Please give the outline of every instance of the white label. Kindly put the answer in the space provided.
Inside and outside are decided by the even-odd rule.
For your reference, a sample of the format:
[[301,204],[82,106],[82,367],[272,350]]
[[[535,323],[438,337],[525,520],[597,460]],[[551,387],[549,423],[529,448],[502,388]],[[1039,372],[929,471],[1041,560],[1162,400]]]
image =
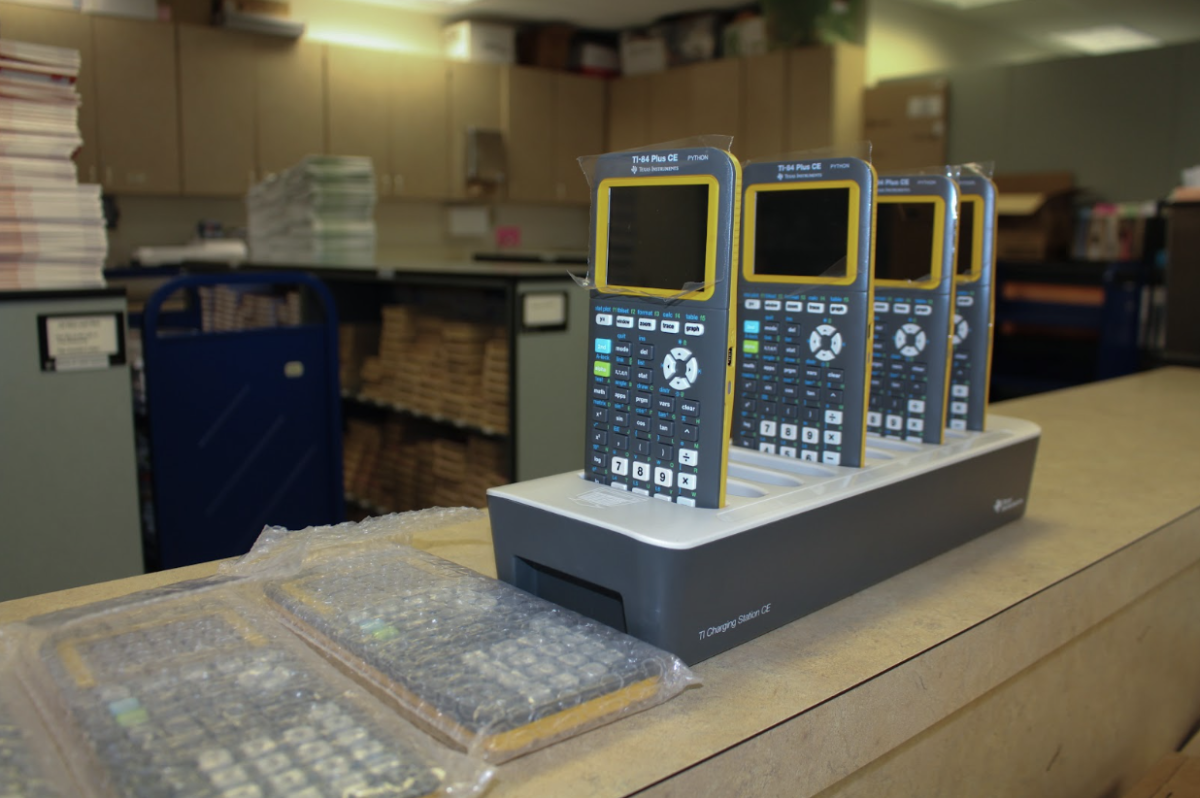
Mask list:
[[553,293],[533,293],[523,295],[523,301],[522,322],[524,327],[529,328],[561,326],[566,324],[566,294],[555,292]]
[[109,367],[111,356],[120,354],[118,335],[118,317],[113,314],[90,316],[45,317],[46,357],[53,362],[53,369],[60,371],[100,369]]

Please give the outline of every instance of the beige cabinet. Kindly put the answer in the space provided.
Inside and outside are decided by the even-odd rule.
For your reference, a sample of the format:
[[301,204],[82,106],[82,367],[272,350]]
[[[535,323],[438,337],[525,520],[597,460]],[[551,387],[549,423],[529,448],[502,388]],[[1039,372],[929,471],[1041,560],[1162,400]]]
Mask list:
[[378,189],[381,196],[390,195],[389,148],[389,83],[394,62],[392,53],[329,45],[326,56],[326,83],[327,139],[330,154],[370,157],[374,163]]
[[447,65],[439,59],[330,45],[326,54],[326,112],[329,153],[370,157],[374,163],[379,197],[446,198],[449,194]]
[[685,69],[688,78],[690,135],[716,134],[733,137],[732,151],[740,157],[743,119],[742,102],[742,59],[729,58],[693,64]]
[[95,71],[98,159],[101,182],[108,192],[132,194],[178,194],[180,190],[180,163],[175,28],[170,24],[96,16],[92,18]]
[[467,181],[467,131],[471,128],[501,131],[503,123],[502,114],[502,66],[460,62],[449,62],[449,128],[450,196],[457,198],[472,196],[490,196],[491,192],[475,188],[468,189]]
[[591,198],[587,183],[577,161],[577,157],[603,152],[605,132],[605,87],[602,81],[588,77],[529,67],[510,67],[505,70],[502,88],[502,117],[508,164],[507,198],[511,200],[550,203],[565,202],[586,203]]
[[577,160],[580,156],[597,155],[605,151],[605,119],[607,115],[605,81],[590,77],[556,72],[555,135],[555,174],[554,195],[557,200],[573,203],[590,203],[590,188]]
[[863,48],[855,45],[837,45],[781,51],[743,59],[723,59],[695,64],[650,75],[613,80],[609,88],[608,151],[707,134],[733,135],[733,152],[743,159],[773,156],[789,152],[827,147],[849,147],[862,140],[865,63]]
[[790,152],[826,147],[847,148],[861,141],[864,135],[863,114],[865,71],[865,52],[861,46],[846,44],[796,49],[788,52],[788,82],[785,106],[788,114],[786,144]]
[[505,69],[502,85],[502,123],[507,161],[507,199],[519,201],[553,201],[556,197],[556,159],[555,144],[557,131],[556,116],[557,80],[555,72],[543,69],[515,66]]
[[204,26],[178,25],[178,43],[181,141],[182,192],[190,196],[242,196],[256,180],[255,102],[256,44],[253,35]]
[[391,71],[389,107],[389,163],[391,196],[405,198],[442,199],[450,195],[450,145],[448,141],[448,66],[444,60],[404,54],[393,56],[393,67]]
[[325,126],[325,92],[324,47],[320,44],[303,41],[278,40],[261,35],[256,42],[255,155],[258,179],[292,166],[306,156],[326,153]]
[[744,58],[742,70],[742,129],[737,151],[740,157],[745,159],[776,156],[787,152],[787,134],[786,123],[788,112],[785,100],[788,70],[786,51]]
[[645,146],[654,143],[651,128],[652,87],[653,75],[638,75],[608,81],[607,88],[608,105],[607,110],[607,133],[605,149],[610,152]]
[[0,31],[5,38],[24,42],[70,48],[81,51],[81,69],[76,86],[81,98],[78,119],[83,146],[74,156],[79,182],[94,183],[99,180],[97,147],[96,79],[92,38],[91,18],[75,12],[4,3],[0,5]]

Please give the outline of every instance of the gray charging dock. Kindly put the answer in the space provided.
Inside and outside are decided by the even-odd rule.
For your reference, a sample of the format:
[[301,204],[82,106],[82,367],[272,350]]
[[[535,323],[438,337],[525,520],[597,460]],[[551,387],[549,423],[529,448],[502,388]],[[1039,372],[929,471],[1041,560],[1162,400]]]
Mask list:
[[731,447],[728,471],[727,506],[718,510],[691,508],[585,481],[577,471],[491,489],[488,496],[497,571],[500,579],[661,647],[692,665],[772,630],[1023,516],[1041,429],[1027,421],[990,415],[986,432],[947,432],[946,443],[936,446],[868,436],[866,467],[836,467]]

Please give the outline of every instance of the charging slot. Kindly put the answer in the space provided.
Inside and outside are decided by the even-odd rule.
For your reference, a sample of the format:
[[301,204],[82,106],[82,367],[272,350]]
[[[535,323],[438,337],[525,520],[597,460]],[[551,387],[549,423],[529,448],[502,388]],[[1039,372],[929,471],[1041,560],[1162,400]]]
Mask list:
[[623,598],[615,591],[546,566],[516,556],[514,560],[514,584],[520,589],[591,618],[623,632],[627,631]]

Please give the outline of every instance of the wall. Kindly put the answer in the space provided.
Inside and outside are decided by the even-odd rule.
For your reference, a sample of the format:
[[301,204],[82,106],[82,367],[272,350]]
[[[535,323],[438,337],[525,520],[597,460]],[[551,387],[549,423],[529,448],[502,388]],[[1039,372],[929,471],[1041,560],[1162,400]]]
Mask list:
[[1200,43],[1110,56],[1070,58],[1044,62],[950,72],[949,159],[955,163],[978,159],[994,160],[1000,173],[1068,169],[1075,174],[1076,184],[1113,201],[1163,198],[1180,181],[1179,170],[1200,163],[1200,87],[1194,78],[1200,68]]

